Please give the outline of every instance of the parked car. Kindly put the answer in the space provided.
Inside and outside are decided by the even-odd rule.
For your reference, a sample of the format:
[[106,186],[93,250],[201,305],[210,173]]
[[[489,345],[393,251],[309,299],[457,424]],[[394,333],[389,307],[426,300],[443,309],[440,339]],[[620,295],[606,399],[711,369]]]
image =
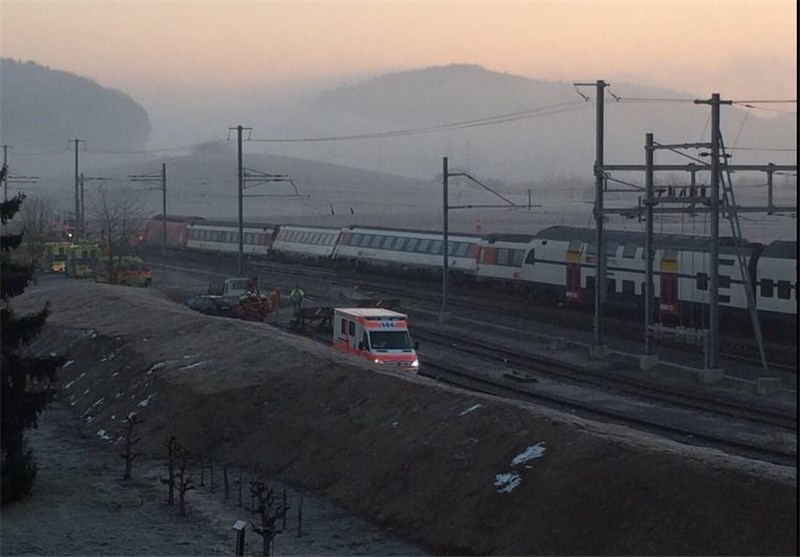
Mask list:
[[235,315],[235,309],[232,301],[221,296],[211,295],[197,295],[186,300],[185,305],[191,309],[207,315],[226,316],[230,316]]

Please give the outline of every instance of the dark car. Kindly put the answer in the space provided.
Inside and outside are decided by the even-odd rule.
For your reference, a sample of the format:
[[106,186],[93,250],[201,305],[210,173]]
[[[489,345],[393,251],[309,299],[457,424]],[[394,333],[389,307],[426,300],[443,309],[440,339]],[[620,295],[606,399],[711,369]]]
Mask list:
[[197,295],[186,300],[185,305],[191,309],[209,315],[226,316],[230,316],[234,314],[234,309],[230,302],[220,296],[204,295]]

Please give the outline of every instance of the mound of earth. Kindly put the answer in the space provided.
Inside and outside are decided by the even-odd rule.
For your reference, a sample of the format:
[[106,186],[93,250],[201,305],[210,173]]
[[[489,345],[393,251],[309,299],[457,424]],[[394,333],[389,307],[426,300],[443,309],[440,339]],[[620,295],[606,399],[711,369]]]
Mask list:
[[593,422],[563,413],[450,388],[423,377],[407,377],[373,370],[315,341],[295,336],[268,325],[200,315],[174,303],[157,291],[54,279],[42,281],[13,302],[18,313],[33,310],[49,299],[53,311],[45,332],[33,348],[61,353],[70,360],[60,373],[61,400],[71,406],[88,435],[118,454],[124,439],[124,417],[135,411],[141,420],[138,450],[150,459],[165,459],[164,441],[171,435],[196,454],[213,455],[216,465],[259,470],[296,488],[322,496],[436,553],[481,554],[681,554],[772,555],[797,553],[797,491],[796,470],[730,456],[713,450],[693,448],[621,427]]

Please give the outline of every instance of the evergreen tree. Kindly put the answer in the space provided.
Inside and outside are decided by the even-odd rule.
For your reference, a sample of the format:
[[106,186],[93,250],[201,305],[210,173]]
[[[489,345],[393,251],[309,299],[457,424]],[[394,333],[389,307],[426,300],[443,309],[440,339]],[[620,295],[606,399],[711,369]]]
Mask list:
[[[65,360],[59,356],[35,357],[25,354],[24,348],[38,336],[49,314],[49,305],[36,313],[19,316],[15,314],[10,299],[23,293],[32,279],[33,269],[31,265],[23,265],[13,259],[12,254],[22,241],[22,234],[6,234],[6,225],[20,209],[24,199],[23,193],[0,204],[0,215],[3,227],[3,233],[0,242],[0,447],[0,500],[3,504],[23,498],[30,492],[37,472],[35,459],[26,442],[25,432],[32,427],[36,427],[39,415],[54,396],[57,370]],[[7,179],[7,169],[4,165],[0,177],[0,185]]]

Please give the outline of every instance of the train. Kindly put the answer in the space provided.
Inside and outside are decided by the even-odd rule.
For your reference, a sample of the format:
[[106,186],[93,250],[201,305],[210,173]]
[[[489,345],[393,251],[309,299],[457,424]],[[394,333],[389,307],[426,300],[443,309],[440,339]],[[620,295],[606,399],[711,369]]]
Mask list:
[[[594,302],[596,253],[595,229],[558,225],[530,234],[448,234],[448,276],[453,282],[477,285],[482,291],[503,290],[540,301],[571,306],[592,306]],[[443,233],[439,231],[353,225],[339,227],[243,222],[243,253],[276,261],[297,262],[387,273],[397,276],[441,278],[443,263]],[[767,329],[797,335],[797,241],[778,240],[765,244],[722,237],[719,244],[718,300],[721,316],[733,323],[749,323],[746,286],[750,286],[761,322]],[[708,320],[710,261],[708,239],[703,237],[660,233],[653,236],[653,286],[657,321],[698,327]],[[604,235],[607,273],[605,307],[636,312],[644,311],[646,258],[644,232],[605,230]],[[166,245],[174,249],[239,253],[239,224],[191,217],[156,215],[146,221],[139,238],[143,246],[163,246],[166,229]]]

